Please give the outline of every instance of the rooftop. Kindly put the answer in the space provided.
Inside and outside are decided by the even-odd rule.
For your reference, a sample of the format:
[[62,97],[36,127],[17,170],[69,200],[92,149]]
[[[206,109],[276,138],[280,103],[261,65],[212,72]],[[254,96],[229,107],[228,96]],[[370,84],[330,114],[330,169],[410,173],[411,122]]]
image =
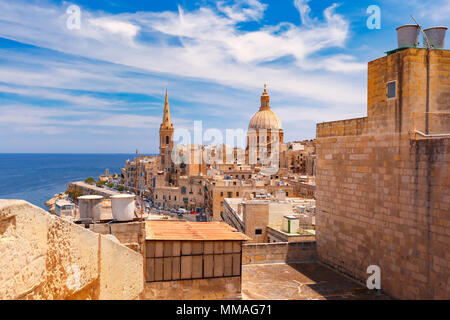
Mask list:
[[178,221],[169,220],[163,221],[146,221],[146,240],[211,240],[239,240],[244,241],[251,239],[227,224],[222,222],[200,222]]
[[380,294],[368,289],[351,279],[317,262],[306,262],[302,263],[288,264],[282,263],[262,264],[242,265],[242,298],[246,300],[342,300],[370,300],[391,299],[385,295]]

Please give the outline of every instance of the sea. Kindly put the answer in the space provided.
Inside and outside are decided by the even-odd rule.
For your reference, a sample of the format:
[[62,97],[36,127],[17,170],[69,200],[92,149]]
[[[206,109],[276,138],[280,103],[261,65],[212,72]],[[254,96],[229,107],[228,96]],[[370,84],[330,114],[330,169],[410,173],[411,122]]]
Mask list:
[[97,179],[99,175],[104,173],[107,168],[112,173],[120,173],[127,159],[131,160],[135,158],[135,154],[0,154],[0,199],[20,199],[25,200],[46,210],[45,202],[55,195],[65,191],[70,182],[83,180],[89,177]]

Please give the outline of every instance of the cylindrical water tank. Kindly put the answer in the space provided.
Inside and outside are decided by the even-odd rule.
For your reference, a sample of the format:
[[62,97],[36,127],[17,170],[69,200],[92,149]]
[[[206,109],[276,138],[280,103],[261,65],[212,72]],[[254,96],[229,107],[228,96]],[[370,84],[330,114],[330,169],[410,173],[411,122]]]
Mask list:
[[[423,30],[428,40],[430,45],[435,49],[444,49],[445,39],[447,27],[433,27],[431,28],[425,29]],[[424,45],[426,44],[426,40],[424,38]]]
[[124,194],[117,195],[111,196],[112,209],[113,219],[119,221],[129,221],[134,219],[135,204],[134,195]]
[[419,35],[420,27],[417,25],[405,25],[397,28],[397,34],[398,48],[409,47],[417,47],[419,44]]
[[94,222],[100,221],[100,217],[102,205],[102,201],[103,197],[96,195],[87,195],[78,197],[79,210],[80,216],[80,220],[85,223]]

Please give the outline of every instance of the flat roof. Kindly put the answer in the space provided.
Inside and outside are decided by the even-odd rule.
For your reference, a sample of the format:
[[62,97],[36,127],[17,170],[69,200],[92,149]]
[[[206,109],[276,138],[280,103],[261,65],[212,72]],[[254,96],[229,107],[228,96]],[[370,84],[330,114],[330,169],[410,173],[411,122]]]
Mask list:
[[174,221],[168,220],[158,221],[154,220],[152,221],[146,221],[146,240],[200,240],[204,241],[213,240],[239,240],[241,241],[249,240],[251,239],[244,234],[239,232],[234,228],[223,222],[200,222],[180,221],[176,220]]

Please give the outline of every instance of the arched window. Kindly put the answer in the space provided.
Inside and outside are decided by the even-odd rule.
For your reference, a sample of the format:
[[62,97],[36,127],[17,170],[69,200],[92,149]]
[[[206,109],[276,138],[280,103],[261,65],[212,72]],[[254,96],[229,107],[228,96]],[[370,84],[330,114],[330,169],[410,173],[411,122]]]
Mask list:
[[166,136],[166,144],[169,144],[169,136]]

